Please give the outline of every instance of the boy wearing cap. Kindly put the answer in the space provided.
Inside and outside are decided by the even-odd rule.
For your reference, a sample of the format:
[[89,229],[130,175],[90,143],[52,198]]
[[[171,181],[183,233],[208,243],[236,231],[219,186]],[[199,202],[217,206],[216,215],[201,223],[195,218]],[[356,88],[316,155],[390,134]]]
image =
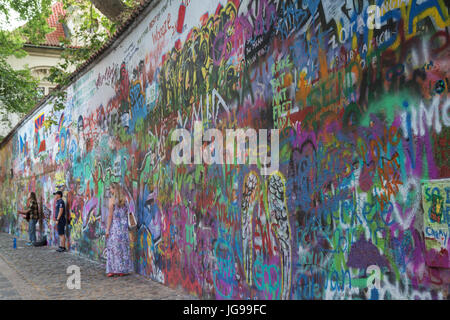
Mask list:
[[60,252],[64,252],[66,251],[65,244],[65,229],[66,223],[65,204],[63,198],[62,200],[62,195],[63,195],[61,191],[57,191],[53,194],[55,195],[56,203],[55,217],[55,221],[57,224],[57,229],[59,237],[60,243],[60,247],[55,251]]

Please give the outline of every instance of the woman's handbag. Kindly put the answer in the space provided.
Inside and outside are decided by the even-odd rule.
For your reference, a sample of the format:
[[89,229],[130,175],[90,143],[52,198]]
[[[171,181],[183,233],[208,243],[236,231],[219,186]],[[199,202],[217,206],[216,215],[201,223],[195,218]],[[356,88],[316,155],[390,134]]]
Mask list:
[[132,212],[129,212],[128,215],[128,227],[129,231],[134,231],[137,227],[136,219],[135,218]]
[[128,226],[131,249],[132,247],[133,249],[137,236],[136,234],[137,226],[136,220],[132,212],[129,212],[128,215]]

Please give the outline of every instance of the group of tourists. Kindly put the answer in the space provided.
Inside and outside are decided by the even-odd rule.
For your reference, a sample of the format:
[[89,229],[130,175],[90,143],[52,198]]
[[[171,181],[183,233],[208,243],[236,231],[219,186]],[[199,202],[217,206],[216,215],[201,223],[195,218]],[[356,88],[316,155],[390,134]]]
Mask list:
[[[129,211],[123,191],[118,183],[113,183],[108,206],[108,215],[105,233],[106,241],[106,273],[108,277],[128,275],[134,269],[130,253],[129,224],[130,218],[133,220],[133,216]],[[55,196],[55,207],[53,219],[48,223],[56,228],[59,239],[59,246],[56,252],[67,252],[70,246],[70,238],[71,218],[69,210],[67,210],[62,191],[57,191],[52,194]],[[28,222],[28,229],[29,239],[28,246],[34,245],[37,246],[43,241],[36,241],[36,226],[38,222],[43,220],[42,210],[40,210],[35,192],[30,192],[26,205],[25,210],[18,210],[18,214],[23,216]]]

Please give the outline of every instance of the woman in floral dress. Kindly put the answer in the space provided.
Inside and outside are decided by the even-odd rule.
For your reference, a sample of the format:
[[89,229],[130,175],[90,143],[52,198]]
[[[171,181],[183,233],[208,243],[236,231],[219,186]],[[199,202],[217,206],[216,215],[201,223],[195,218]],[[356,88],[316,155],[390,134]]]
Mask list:
[[108,277],[111,277],[115,275],[121,276],[126,275],[132,272],[133,268],[130,252],[130,243],[128,229],[128,212],[127,208],[121,187],[117,183],[113,183],[112,188],[113,193],[109,203],[109,212],[107,222],[106,235],[107,255],[106,272]]

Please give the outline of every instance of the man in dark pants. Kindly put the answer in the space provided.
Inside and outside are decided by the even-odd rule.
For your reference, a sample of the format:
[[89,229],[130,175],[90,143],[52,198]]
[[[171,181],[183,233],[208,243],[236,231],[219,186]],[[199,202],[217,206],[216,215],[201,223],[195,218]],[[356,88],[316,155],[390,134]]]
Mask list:
[[62,195],[63,195],[61,191],[57,191],[53,194],[56,196],[55,221],[57,225],[57,229],[59,237],[60,243],[60,247],[55,251],[60,252],[64,252],[66,251],[65,244],[65,233],[66,219],[65,204],[63,198],[62,200]]

